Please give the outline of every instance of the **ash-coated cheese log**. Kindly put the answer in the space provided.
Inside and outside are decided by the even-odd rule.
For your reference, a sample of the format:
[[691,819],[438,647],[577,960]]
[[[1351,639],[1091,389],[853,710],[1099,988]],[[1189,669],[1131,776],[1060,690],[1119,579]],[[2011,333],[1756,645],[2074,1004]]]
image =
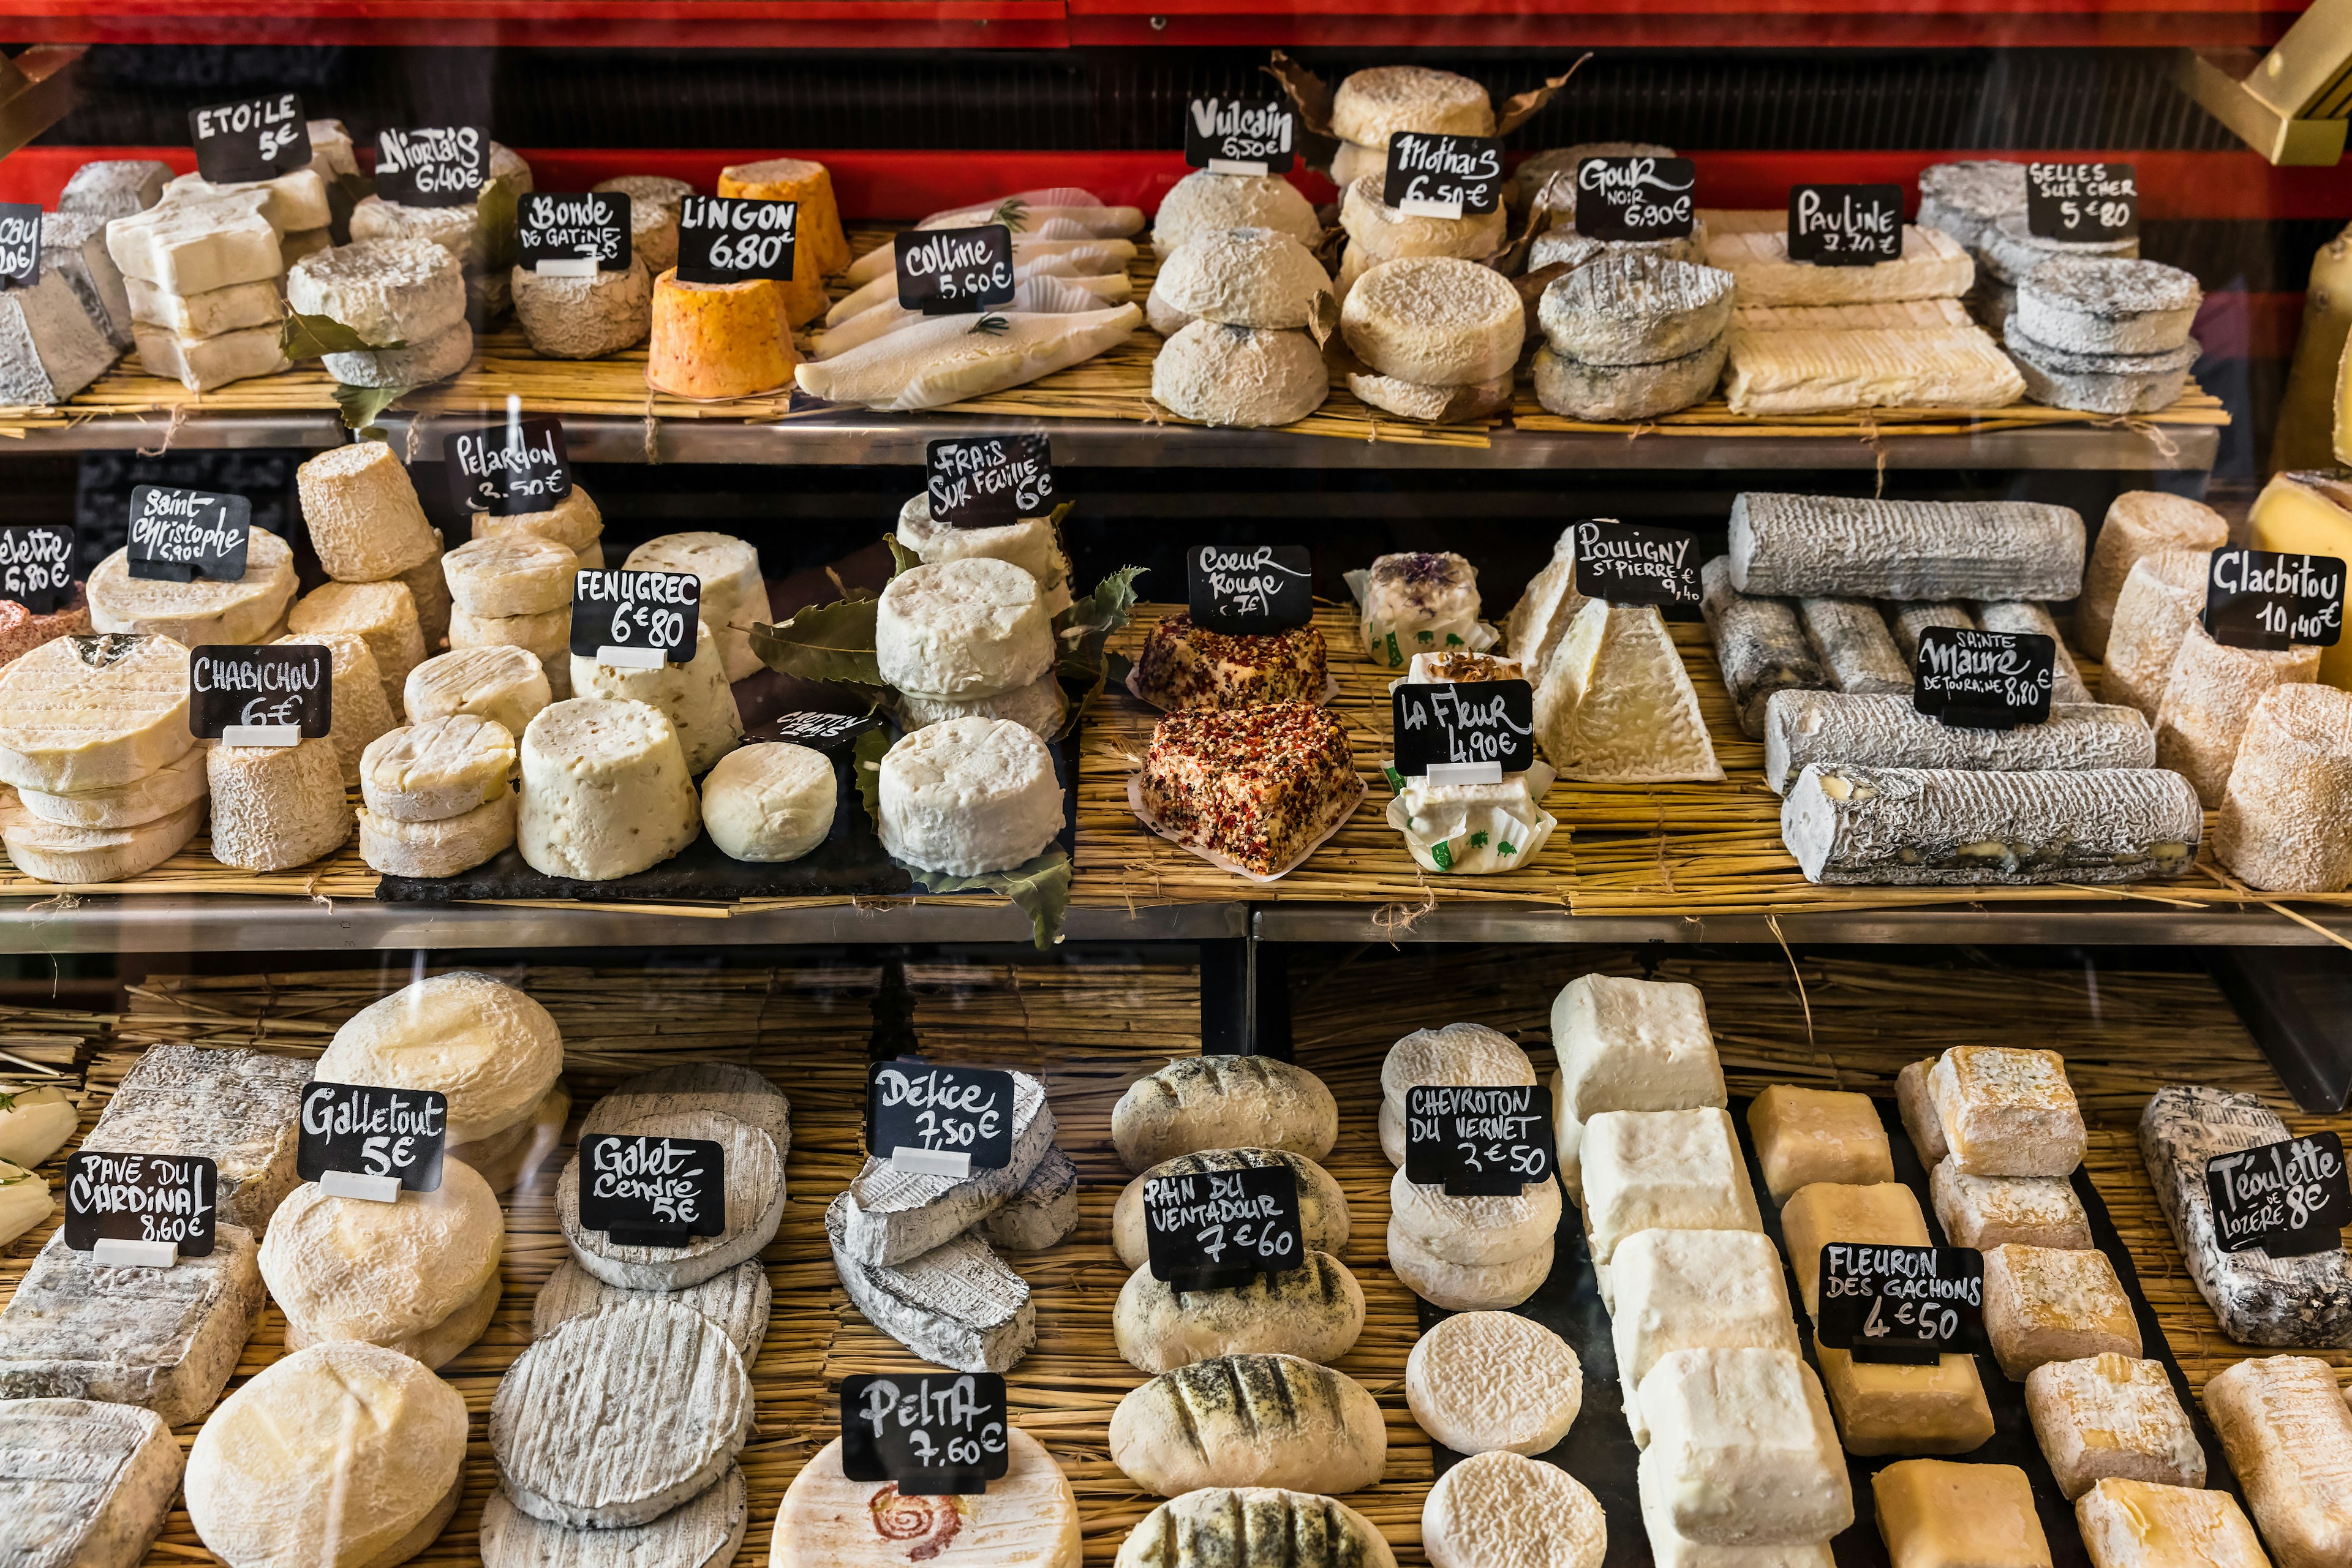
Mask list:
[[1979,627],[1989,632],[2042,635],[2051,638],[2054,646],[2053,706],[2090,703],[2094,700],[2055,623],[2044,605],[2032,601],[1979,602],[1972,609]]
[[1743,734],[1753,740],[1764,735],[1768,703],[1774,694],[1790,689],[1819,689],[1827,680],[1794,610],[1785,600],[1743,594],[1733,584],[1730,557],[1718,555],[1702,567],[1703,610]]
[[1318,1161],[1328,1153],[1338,1136],[1338,1110],[1332,1093],[1315,1075],[1288,1062],[1267,1057],[1213,1055],[1181,1058],[1129,1086],[1112,1113],[1112,1139],[1123,1163],[1139,1174],[1164,1160],[1202,1150],[1243,1146],[1285,1150]]
[[1371,1394],[1346,1374],[1289,1354],[1243,1354],[1216,1357],[1163,1373],[1124,1396],[1112,1417],[1108,1436],[1113,1458],[1129,1479],[1148,1491],[1170,1498],[1206,1488],[1278,1487],[1341,1494],[1379,1483],[1384,1471],[1387,1444],[1384,1419]]
[[2249,720],[2227,783],[2215,834],[2215,855],[2230,869],[2255,889],[2271,891],[2335,892],[2352,880],[2352,693],[2314,682],[2276,687],[2261,699]]
[[2252,1096],[2208,1087],[2168,1085],[2156,1090],[2140,1118],[2138,1136],[2143,1161],[2191,1278],[2231,1340],[2242,1344],[2322,1350],[2352,1344],[2352,1263],[2341,1248],[2277,1258],[2258,1248],[2224,1252],[2218,1247],[2205,1169],[2211,1157],[2284,1141],[2292,1136],[2284,1120]]
[[1302,1238],[1306,1247],[1337,1255],[1345,1251],[1350,1231],[1349,1213],[1343,1189],[1320,1165],[1289,1151],[1251,1148],[1199,1151],[1159,1163],[1129,1183],[1115,1204],[1112,1224],[1113,1248],[1123,1265],[1132,1269],[1145,1266],[1149,1256],[1145,1195],[1146,1184],[1155,1179],[1255,1169],[1286,1169],[1292,1173],[1297,1183]]
[[1807,637],[1832,690],[1850,695],[1899,694],[1907,697],[1915,686],[1911,670],[1875,603],[1864,599],[1816,595],[1799,600],[1799,607]]
[[1783,841],[1809,879],[1817,883],[1911,885],[2104,883],[2183,875],[2193,867],[2203,814],[2189,781],[2162,768],[2031,773],[1867,767],[1814,763],[1805,768],[1785,799],[1781,815]]
[[1868,500],[1750,491],[1735,498],[1729,522],[1731,580],[1744,594],[1801,596],[1836,595],[1906,600],[1962,599],[2070,599],[2080,590],[2085,533],[2080,515],[2066,507],[2021,501],[1948,502]]
[[1896,643],[1906,660],[1916,661],[1923,634],[1930,628],[1978,629],[1973,616],[1964,605],[1950,602],[1910,601],[1891,605],[1890,625]]
[[1034,1308],[1027,1284],[975,1233],[966,1232],[921,1255],[896,1264],[877,1267],[858,1261],[845,1247],[849,1195],[844,1192],[828,1205],[824,1221],[836,1273],[852,1301],[874,1326],[924,1359],[958,1371],[1003,1373],[1016,1366],[1036,1342]]
[[1786,794],[1808,765],[2008,772],[2042,772],[2153,768],[2156,764],[2156,734],[2137,710],[2119,705],[2053,705],[2047,721],[2000,731],[1948,726],[1917,712],[1909,695],[1850,696],[1832,692],[1792,691],[1775,695],[1767,713],[1765,779],[1777,794]]
[[1118,1549],[1114,1568],[1257,1568],[1265,1563],[1284,1568],[1395,1568],[1395,1557],[1378,1529],[1361,1514],[1333,1498],[1300,1491],[1255,1487],[1202,1489],[1160,1504],[1137,1525]]
[[1114,1334],[1122,1358],[1147,1373],[1157,1373],[1219,1355],[1241,1353],[1284,1353],[1327,1364],[1340,1358],[1353,1346],[1364,1325],[1365,1300],[1361,1287],[1344,1265],[1328,1253],[1308,1249],[1301,1267],[1252,1276],[1247,1284],[1230,1289],[1179,1290],[1154,1277],[1148,1264],[1135,1270],[1121,1290],[1114,1310]]
[[144,1560],[179,1488],[184,1462],[163,1421],[150,1410],[73,1398],[37,1397],[0,1402],[0,1475],[7,1478],[12,1518],[0,1534],[16,1568],[131,1568]]

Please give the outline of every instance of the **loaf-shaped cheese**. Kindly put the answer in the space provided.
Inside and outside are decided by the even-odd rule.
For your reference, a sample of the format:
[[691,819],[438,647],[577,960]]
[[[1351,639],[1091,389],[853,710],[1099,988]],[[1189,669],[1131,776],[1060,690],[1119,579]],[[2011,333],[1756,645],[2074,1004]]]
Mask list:
[[1128,1169],[1139,1173],[1178,1155],[1239,1145],[1287,1151],[1318,1162],[1328,1153],[1338,1137],[1338,1109],[1330,1090],[1311,1072],[1273,1057],[1213,1055],[1178,1058],[1129,1086],[1112,1110],[1112,1140]]
[[1120,1356],[1143,1372],[1156,1373],[1216,1356],[1242,1353],[1284,1353],[1327,1364],[1347,1354],[1363,1327],[1365,1302],[1362,1289],[1342,1262],[1326,1253],[1309,1248],[1300,1267],[1253,1275],[1247,1283],[1229,1289],[1181,1291],[1154,1277],[1149,1265],[1135,1270],[1121,1290],[1114,1310],[1113,1328]]
[[1378,1529],[1362,1515],[1333,1498],[1300,1491],[1255,1487],[1197,1489],[1159,1505],[1132,1530],[1119,1548],[1113,1568],[1230,1568],[1277,1561],[1286,1568],[1395,1568],[1395,1557]]
[[2117,705],[2053,706],[2047,721],[2001,731],[1950,726],[1918,713],[1909,695],[1853,696],[1822,691],[1788,691],[1775,694],[1767,713],[1765,780],[1776,794],[1786,794],[1808,765],[1915,768],[1999,772],[2032,772],[2150,768],[2158,764],[2156,733],[2137,709]]
[[1283,1353],[1219,1356],[1162,1373],[1126,1394],[1110,1419],[1111,1457],[1129,1479],[1147,1490],[1167,1498],[1218,1487],[1281,1487],[1339,1494],[1379,1483],[1384,1469],[1387,1435],[1378,1404],[1368,1391],[1343,1373]]
[[1732,585],[1729,557],[1720,555],[1707,562],[1702,571],[1702,607],[1742,732],[1753,741],[1764,735],[1768,702],[1779,691],[1817,689],[1828,682],[1793,609],[1786,600],[1744,595]]
[[2216,858],[2249,885],[2265,891],[2332,892],[2352,881],[2352,693],[2324,685],[2298,683],[2275,687],[2259,700],[2246,727],[2225,788],[2214,839]]

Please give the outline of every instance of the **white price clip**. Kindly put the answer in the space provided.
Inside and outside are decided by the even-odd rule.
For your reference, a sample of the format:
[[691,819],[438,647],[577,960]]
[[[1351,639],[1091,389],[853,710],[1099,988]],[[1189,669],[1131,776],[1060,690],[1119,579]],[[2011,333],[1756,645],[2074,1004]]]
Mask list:
[[957,1179],[967,1178],[971,1173],[971,1155],[964,1152],[931,1151],[900,1145],[893,1149],[890,1163],[894,1170],[909,1173],[940,1175]]
[[1486,761],[1472,763],[1431,763],[1426,776],[1427,782],[1431,786],[1496,784],[1502,783],[1503,775],[1500,762]]
[[302,738],[299,724],[232,724],[222,727],[221,743],[230,746],[282,748],[298,745]]
[[1400,204],[1399,209],[1404,216],[1434,218],[1459,219],[1465,216],[1464,206],[1460,202],[1444,202],[1408,197]]
[[93,1267],[131,1267],[165,1268],[174,1266],[177,1257],[176,1244],[164,1241],[100,1237],[94,1242],[91,1254]]
[[318,1184],[322,1191],[332,1196],[381,1203],[397,1203],[401,1194],[401,1184],[397,1177],[330,1169],[321,1173]]
[[541,258],[535,262],[535,273],[541,278],[593,278],[598,270],[598,263],[592,258]]
[[642,669],[657,669],[667,661],[662,649],[641,647],[625,647],[606,645],[599,647],[596,663],[611,668]]
[[1206,163],[1206,172],[1223,174],[1265,176],[1269,171],[1267,163],[1262,161],[1234,160],[1211,157]]

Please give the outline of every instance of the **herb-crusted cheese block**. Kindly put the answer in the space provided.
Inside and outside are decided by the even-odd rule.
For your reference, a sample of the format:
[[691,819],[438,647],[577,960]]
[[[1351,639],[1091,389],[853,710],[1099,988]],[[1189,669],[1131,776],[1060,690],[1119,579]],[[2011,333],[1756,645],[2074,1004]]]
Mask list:
[[2352,1345],[2352,1264],[2341,1249],[2276,1258],[2257,1248],[2224,1253],[2217,1244],[2205,1173],[2211,1157],[2284,1141],[2292,1136],[2284,1120],[2252,1096],[2205,1087],[2167,1085],[2153,1094],[2139,1121],[2139,1144],[2145,1163],[2189,1274],[2231,1339],[2242,1344],[2315,1349]]
[[978,1236],[968,1231],[919,1256],[888,1266],[866,1265],[851,1257],[845,1247],[849,1198],[844,1192],[826,1207],[825,1222],[835,1269],[851,1300],[873,1325],[926,1360],[960,1371],[1004,1373],[1018,1364],[1036,1342],[1034,1309],[1028,1287]]
[[1159,1505],[1134,1528],[1118,1550],[1115,1568],[1257,1568],[1276,1563],[1285,1568],[1394,1568],[1395,1558],[1378,1529],[1362,1515],[1331,1497],[1271,1488],[1213,1488],[1193,1491]]
[[1808,764],[1789,792],[1782,809],[1782,839],[1811,881],[1909,885],[1983,883],[2112,882],[2185,874],[2193,864],[2203,816],[2189,781],[2163,769],[2028,773],[1991,772]]
[[845,1191],[843,1248],[854,1258],[877,1267],[902,1262],[930,1251],[1001,1208],[1024,1183],[1051,1149],[1056,1124],[1040,1079],[1016,1071],[1010,1115],[1012,1154],[1007,1166],[975,1170],[963,1178],[898,1170],[885,1158],[869,1157]]
[[2085,531],[2080,516],[2069,508],[2030,502],[1925,502],[1747,491],[1735,499],[1730,518],[1732,582],[1742,593],[1801,596],[1832,595],[1912,600],[1960,599],[2068,599],[2080,590]]
[[2352,693],[2322,684],[2300,683],[2273,688],[2258,701],[2247,724],[2225,787],[2215,838],[2216,857],[2249,885],[2266,891],[2335,891],[2352,880]]
[[1116,1201],[1112,1220],[1113,1247],[1121,1263],[1131,1269],[1145,1267],[1149,1255],[1144,1190],[1151,1180],[1257,1169],[1287,1169],[1297,1182],[1302,1237],[1305,1246],[1337,1255],[1344,1251],[1350,1231],[1349,1213],[1342,1188],[1321,1166],[1301,1155],[1282,1149],[1236,1148],[1194,1152],[1161,1162],[1129,1182]]
[[[771,1318],[772,1290],[763,1266],[754,1259],[661,1298],[693,1308],[719,1327],[749,1367],[756,1360]],[[649,1294],[609,1285],[581,1268],[576,1261],[567,1260],[556,1268],[533,1300],[532,1338],[543,1339],[565,1322],[649,1298]]]
[[477,1540],[485,1568],[726,1568],[740,1549],[749,1521],[747,1484],[740,1466],[730,1466],[725,1476],[694,1498],[646,1524],[611,1528],[574,1528],[537,1519],[514,1505],[503,1493],[493,1493],[484,1503]]
[[938,1563],[940,1568],[1079,1568],[1081,1543],[1078,1507],[1068,1481],[1041,1443],[1016,1426],[1007,1431],[1007,1474],[987,1483],[985,1492],[950,1497],[907,1495],[895,1483],[850,1481],[844,1472],[841,1441],[834,1439],[814,1455],[792,1482],[777,1516],[767,1568],[847,1568],[854,1564]]
[[43,1398],[83,1399],[150,1408],[171,1427],[199,1420],[219,1397],[257,1321],[266,1300],[254,1236],[237,1224],[220,1223],[211,1255],[181,1258],[170,1268],[98,1268],[89,1253],[68,1249],[60,1230],[37,1253],[0,1318],[0,1400]]
[[2003,731],[1955,727],[1918,714],[1909,695],[1851,696],[1833,692],[1790,691],[1774,694],[1767,716],[1765,781],[1778,794],[1786,794],[1810,764],[2007,772],[2028,772],[2151,768],[2158,764],[2156,734],[2138,710],[2116,704],[2053,705],[2048,721]]
[[1333,1494],[1377,1484],[1384,1472],[1387,1434],[1377,1403],[1369,1392],[1347,1375],[1291,1355],[1251,1354],[1216,1357],[1162,1373],[1126,1394],[1112,1416],[1109,1441],[1114,1460],[1136,1485],[1166,1498],[1207,1487],[1310,1487]]
[[525,862],[544,875],[609,880],[646,869],[683,850],[699,834],[700,811],[676,730],[663,711],[645,702],[576,699],[551,704],[530,720],[522,736],[518,844]]
[[1140,1173],[1172,1156],[1242,1143],[1252,1147],[1284,1150],[1318,1161],[1328,1155],[1338,1137],[1338,1111],[1335,1098],[1318,1078],[1297,1065],[1264,1056],[1210,1055],[1178,1058],[1129,1086],[1112,1110],[1112,1140],[1129,1170]]
[[0,1521],[0,1551],[13,1568],[131,1568],[143,1561],[178,1489],[184,1462],[164,1422],[150,1410],[69,1398],[28,1398],[0,1401],[0,1489],[10,1503]]
[[1607,365],[1649,364],[1682,358],[1714,342],[1730,324],[1734,282],[1729,272],[1638,253],[1609,254],[1553,281],[1544,289],[1537,312],[1547,341],[1556,353],[1586,363]]
[[686,663],[666,662],[650,668],[615,666],[576,654],[571,656],[571,685],[577,697],[646,703],[662,711],[670,720],[684,754],[688,773],[699,776],[742,742],[743,725],[724,670],[722,647],[707,623],[698,621],[694,656]]
[[219,1220],[261,1233],[278,1203],[299,1184],[296,1163],[299,1099],[313,1075],[310,1061],[250,1050],[163,1044],[149,1047],[119,1086],[81,1148],[93,1152],[140,1152],[205,1156],[217,1163]]
[[1287,1353],[1328,1364],[1344,1355],[1360,1335],[1365,1316],[1363,1290],[1346,1267],[1331,1255],[1309,1248],[1302,1267],[1253,1276],[1248,1283],[1234,1289],[1181,1291],[1156,1279],[1148,1265],[1136,1269],[1121,1290],[1114,1310],[1114,1331],[1121,1356],[1137,1368],[1152,1374],[1214,1356],[1234,1353]]
[[1717,556],[1702,567],[1702,607],[1742,732],[1753,740],[1763,734],[1767,702],[1777,691],[1817,689],[1827,679],[1790,603],[1785,600],[1744,595],[1732,585],[1728,556]]
[[586,1230],[581,1218],[582,1159],[576,1152],[559,1179],[556,1198],[558,1216],[575,1260],[604,1282],[630,1289],[675,1290],[702,1282],[755,1256],[773,1238],[785,1202],[786,1182],[782,1157],[772,1138],[761,1130],[709,1110],[676,1114],[642,1116],[608,1130],[617,1134],[713,1141],[722,1149],[724,1230],[718,1236],[694,1236],[683,1248],[616,1243],[607,1232]]

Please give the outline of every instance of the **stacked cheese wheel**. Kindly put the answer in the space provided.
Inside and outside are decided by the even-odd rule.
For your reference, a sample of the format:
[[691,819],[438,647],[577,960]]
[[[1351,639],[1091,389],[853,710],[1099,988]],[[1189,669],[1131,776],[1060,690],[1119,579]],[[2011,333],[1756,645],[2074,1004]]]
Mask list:
[[1541,296],[1538,315],[1547,342],[1535,353],[1534,383],[1538,400],[1549,410],[1573,418],[1624,420],[1652,417],[1698,403],[1713,393],[1728,351],[1734,279],[1719,268],[1640,253],[1604,256],[1549,283]]
[[403,387],[444,380],[464,368],[471,357],[474,335],[467,322],[467,289],[457,258],[429,237],[373,239],[314,254],[296,264],[287,278],[287,303],[298,313],[327,319],[347,328],[369,347],[324,354],[323,368],[340,383],[352,385]]
[[1273,228],[1234,228],[1196,234],[1164,258],[1147,304],[1151,326],[1168,339],[1152,363],[1152,395],[1160,405],[1186,418],[1211,425],[1252,427],[1289,424],[1315,411],[1328,397],[1329,378],[1310,324],[1328,331],[1332,282],[1319,262],[1299,239]]
[[909,499],[901,508],[895,533],[898,542],[927,564],[938,564],[965,557],[987,557],[1019,566],[1036,580],[1049,619],[1071,607],[1070,560],[1052,516],[1025,517],[1010,523],[978,527],[950,526],[934,519],[928,491]]
[[[505,312],[510,302],[509,273],[516,246],[515,221],[510,205],[501,224],[484,222],[482,198],[496,184],[510,202],[533,190],[532,174],[527,163],[507,147],[491,141],[487,151],[487,180],[473,200],[445,205],[408,205],[372,195],[356,204],[349,228],[354,243],[393,239],[424,239],[444,249],[461,268],[468,314],[474,321],[488,321]],[[404,353],[431,358],[433,363],[457,360],[447,375],[465,363],[445,341],[458,334],[455,328],[410,346]],[[472,333],[467,329],[462,337],[469,355]],[[410,384],[395,381],[377,381],[369,384]]]
[[574,572],[603,568],[603,516],[586,489],[575,482],[554,505],[537,511],[512,514],[472,513],[469,543],[449,553],[443,567],[455,606],[448,628],[452,649],[515,647],[530,652],[541,665],[552,699],[573,696],[569,658],[570,606]]

